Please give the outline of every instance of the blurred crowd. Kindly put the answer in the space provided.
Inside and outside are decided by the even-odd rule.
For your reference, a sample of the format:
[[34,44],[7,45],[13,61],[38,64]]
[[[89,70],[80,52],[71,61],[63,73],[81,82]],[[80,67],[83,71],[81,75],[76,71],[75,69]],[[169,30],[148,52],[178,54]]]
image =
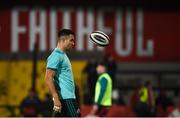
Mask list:
[[[52,117],[53,115],[53,104],[52,95],[51,97],[50,93],[46,93],[44,98],[43,100],[38,97],[38,94],[36,90],[32,89],[30,89],[27,96],[23,99],[20,105],[20,112],[22,116],[27,117],[36,117],[40,116],[45,117]],[[80,104],[79,91],[78,87],[76,86],[75,85],[76,89],[75,87],[75,93],[78,101],[76,102],[79,104]]]
[[[114,94],[112,95],[113,99],[113,104],[125,106],[126,105],[130,106],[132,110],[138,118],[139,117],[143,117],[147,116],[151,117],[160,116],[167,116],[174,112],[172,111],[177,109],[172,97],[167,95],[166,91],[167,90],[162,87],[157,90],[156,95],[151,81],[149,79],[148,81],[144,81],[137,85],[133,91],[128,103],[127,102],[126,104],[127,100],[124,100],[124,97],[117,86],[113,86],[113,92]],[[96,72],[96,68],[98,61],[94,58],[92,57],[88,62],[83,71],[87,76],[87,82],[86,80],[84,99],[84,104],[89,104],[89,105],[93,104],[95,84],[98,77],[97,73]],[[104,55],[101,61],[103,60],[106,63],[107,71],[110,75],[114,84],[116,83],[116,75],[115,77],[117,70],[117,63],[113,58],[112,56],[108,54],[104,54]],[[179,111],[178,109],[178,113],[180,113]]]

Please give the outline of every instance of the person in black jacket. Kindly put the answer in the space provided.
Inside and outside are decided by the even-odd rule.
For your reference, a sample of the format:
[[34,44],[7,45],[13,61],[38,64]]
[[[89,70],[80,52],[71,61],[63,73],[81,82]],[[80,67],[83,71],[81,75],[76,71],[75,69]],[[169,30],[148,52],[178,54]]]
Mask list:
[[36,117],[40,114],[40,110],[41,102],[36,93],[37,92],[32,89],[30,89],[27,97],[23,99],[22,103],[21,101],[20,110],[21,112],[24,117]]

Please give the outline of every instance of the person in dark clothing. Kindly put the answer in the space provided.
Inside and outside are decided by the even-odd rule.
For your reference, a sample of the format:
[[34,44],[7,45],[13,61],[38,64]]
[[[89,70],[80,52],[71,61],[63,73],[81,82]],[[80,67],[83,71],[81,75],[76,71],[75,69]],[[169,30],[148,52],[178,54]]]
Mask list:
[[141,113],[138,112],[142,110],[139,110],[139,92],[141,88],[143,85],[142,83],[141,83],[137,85],[134,90],[130,99],[130,105],[134,112],[135,112],[136,116],[139,116],[137,115]]
[[28,94],[28,95],[22,102],[20,106],[20,110],[23,116],[26,117],[37,117],[39,115],[40,111],[40,107],[41,103],[39,98],[37,96],[36,92],[32,89],[31,89]]
[[155,109],[154,93],[151,82],[150,81],[146,81],[144,84],[140,84],[135,90],[131,99],[131,105],[135,112],[137,117],[152,117],[156,116]]
[[158,96],[155,101],[155,102],[157,106],[157,107],[161,107],[162,108],[165,113],[166,111],[169,106],[173,106],[174,104],[173,100],[171,98],[166,95],[166,93],[164,89],[160,89],[159,95]]
[[87,93],[85,94],[86,102],[85,104],[92,104],[93,102],[95,87],[96,81],[98,77],[98,75],[96,71],[97,62],[96,62],[94,58],[90,59],[87,63],[87,64],[83,70],[83,73],[87,74],[87,83],[86,81],[87,85]]
[[[111,77],[114,84],[115,82],[116,84],[116,78],[115,77],[117,70],[117,63],[114,59],[110,54],[106,54],[106,52],[103,56],[103,60],[105,64],[106,62],[107,71]],[[116,86],[113,86],[114,89]]]
[[41,104],[42,111],[41,112],[43,117],[51,117],[53,113],[53,103],[51,95],[48,93],[45,95],[45,98],[43,102],[42,100],[42,106]]
[[107,64],[107,71],[111,77],[113,82],[115,83],[115,79],[116,81],[115,76],[117,69],[117,64],[113,57],[111,56],[109,56]]

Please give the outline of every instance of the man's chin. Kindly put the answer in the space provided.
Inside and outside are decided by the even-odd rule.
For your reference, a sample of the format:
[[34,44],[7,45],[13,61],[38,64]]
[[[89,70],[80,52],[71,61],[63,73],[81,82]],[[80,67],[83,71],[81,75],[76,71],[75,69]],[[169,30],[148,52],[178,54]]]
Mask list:
[[75,47],[72,47],[69,49],[70,51],[75,50]]
[[69,52],[73,50],[73,48],[70,48],[65,51],[68,52]]

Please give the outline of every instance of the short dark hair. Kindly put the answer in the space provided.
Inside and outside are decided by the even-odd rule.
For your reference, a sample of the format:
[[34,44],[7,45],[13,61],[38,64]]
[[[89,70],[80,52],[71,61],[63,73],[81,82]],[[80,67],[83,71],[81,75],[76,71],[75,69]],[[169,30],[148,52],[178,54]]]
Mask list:
[[97,63],[97,67],[99,65],[106,66],[106,65],[105,61],[98,61]]
[[58,38],[62,36],[66,36],[71,35],[69,34],[75,35],[75,34],[72,30],[68,29],[63,29],[59,31],[58,34]]

